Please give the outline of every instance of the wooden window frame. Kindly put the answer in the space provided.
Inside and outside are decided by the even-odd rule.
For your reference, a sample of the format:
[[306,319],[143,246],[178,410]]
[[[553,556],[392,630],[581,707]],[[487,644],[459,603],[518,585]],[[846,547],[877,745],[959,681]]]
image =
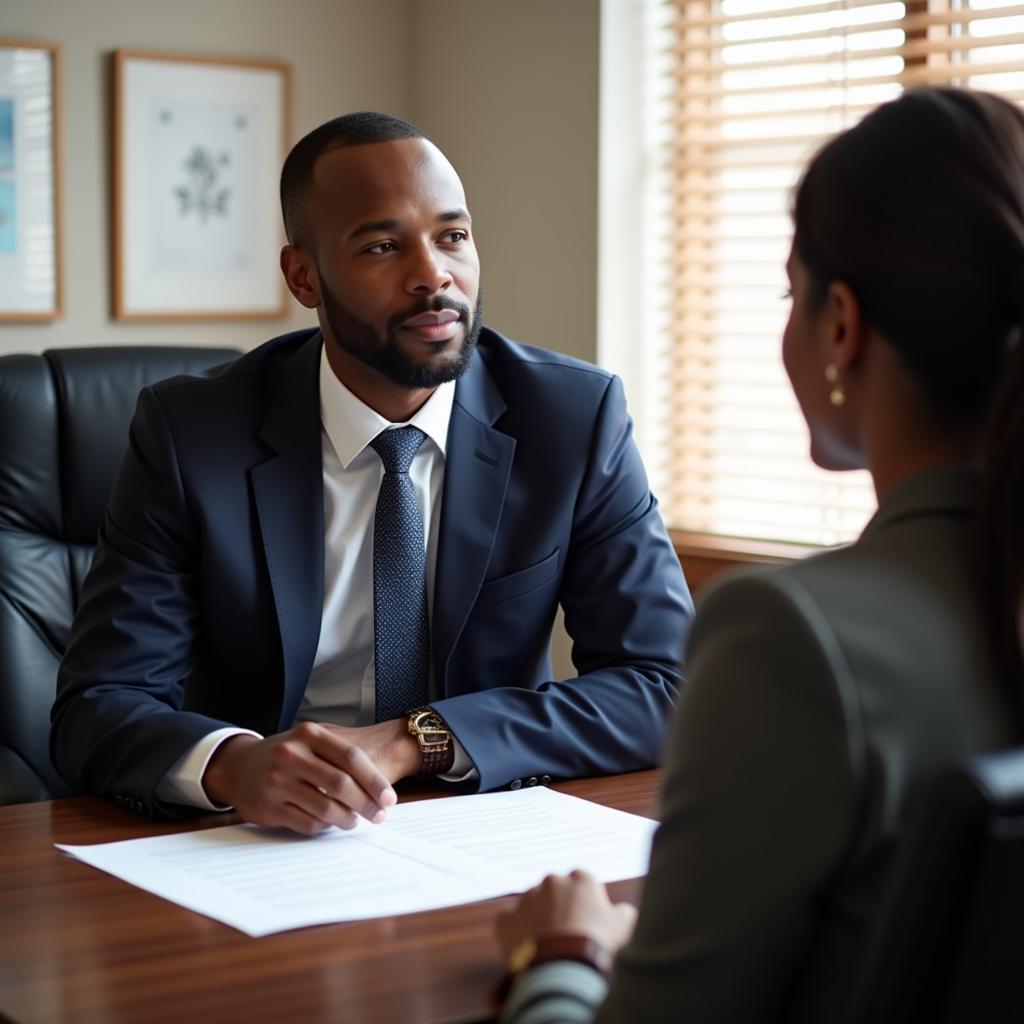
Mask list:
[[760,541],[693,532],[677,529],[669,529],[671,542],[684,570],[691,593],[696,594],[712,579],[723,571],[748,565],[762,565],[782,564],[803,558],[828,548],[815,545],[801,545],[782,542]]

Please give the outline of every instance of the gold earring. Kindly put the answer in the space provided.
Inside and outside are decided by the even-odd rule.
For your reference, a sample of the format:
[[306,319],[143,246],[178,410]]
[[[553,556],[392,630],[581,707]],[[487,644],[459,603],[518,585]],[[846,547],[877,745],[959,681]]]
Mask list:
[[825,377],[827,382],[832,386],[830,392],[829,397],[832,405],[838,407],[843,405],[845,401],[845,394],[843,385],[839,378],[839,372],[837,368],[834,364],[829,364],[825,370]]

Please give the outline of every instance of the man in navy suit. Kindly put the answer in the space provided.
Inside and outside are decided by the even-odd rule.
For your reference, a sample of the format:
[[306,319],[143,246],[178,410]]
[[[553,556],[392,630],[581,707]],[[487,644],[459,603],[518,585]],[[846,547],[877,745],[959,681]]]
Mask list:
[[[353,114],[325,124],[298,142],[285,163],[280,190],[288,239],[280,261],[290,291],[319,319],[319,328],[278,337],[203,378],[177,378],[143,390],[60,673],[51,738],[53,761],[70,784],[154,816],[233,807],[248,821],[305,832],[383,819],[400,778],[426,773],[471,789],[490,789],[653,766],[680,678],[677,665],[692,609],[683,576],[645,480],[618,379],[594,366],[510,341],[482,325],[478,260],[462,183],[441,152],[411,125],[382,114]],[[562,604],[579,677],[552,681],[547,648],[557,604]]]

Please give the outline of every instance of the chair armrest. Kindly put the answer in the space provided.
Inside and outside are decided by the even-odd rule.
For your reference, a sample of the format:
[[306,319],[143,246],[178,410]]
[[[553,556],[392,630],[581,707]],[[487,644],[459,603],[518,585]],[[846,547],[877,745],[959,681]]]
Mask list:
[[46,801],[53,798],[44,782],[15,751],[8,747],[0,744],[0,805]]

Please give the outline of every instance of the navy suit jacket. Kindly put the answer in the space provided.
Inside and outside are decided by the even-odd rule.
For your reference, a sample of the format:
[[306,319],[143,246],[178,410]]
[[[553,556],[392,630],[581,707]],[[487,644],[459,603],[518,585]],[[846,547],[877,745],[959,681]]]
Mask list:
[[[491,789],[527,776],[570,777],[626,771],[656,764],[679,679],[678,660],[693,605],[646,480],[617,378],[583,362],[514,343],[485,328],[469,369],[457,384],[448,437],[432,622],[432,656],[438,709],[477,768],[479,789]],[[308,329],[279,337],[202,378],[176,378],[143,390],[59,675],[50,744],[55,766],[74,788],[104,795],[150,815],[185,813],[155,798],[156,783],[188,748],[212,730],[231,724],[270,734],[292,726],[317,652],[323,590],[324,538],[318,373],[322,335]],[[548,655],[550,629],[561,601],[579,678],[553,682]]]

